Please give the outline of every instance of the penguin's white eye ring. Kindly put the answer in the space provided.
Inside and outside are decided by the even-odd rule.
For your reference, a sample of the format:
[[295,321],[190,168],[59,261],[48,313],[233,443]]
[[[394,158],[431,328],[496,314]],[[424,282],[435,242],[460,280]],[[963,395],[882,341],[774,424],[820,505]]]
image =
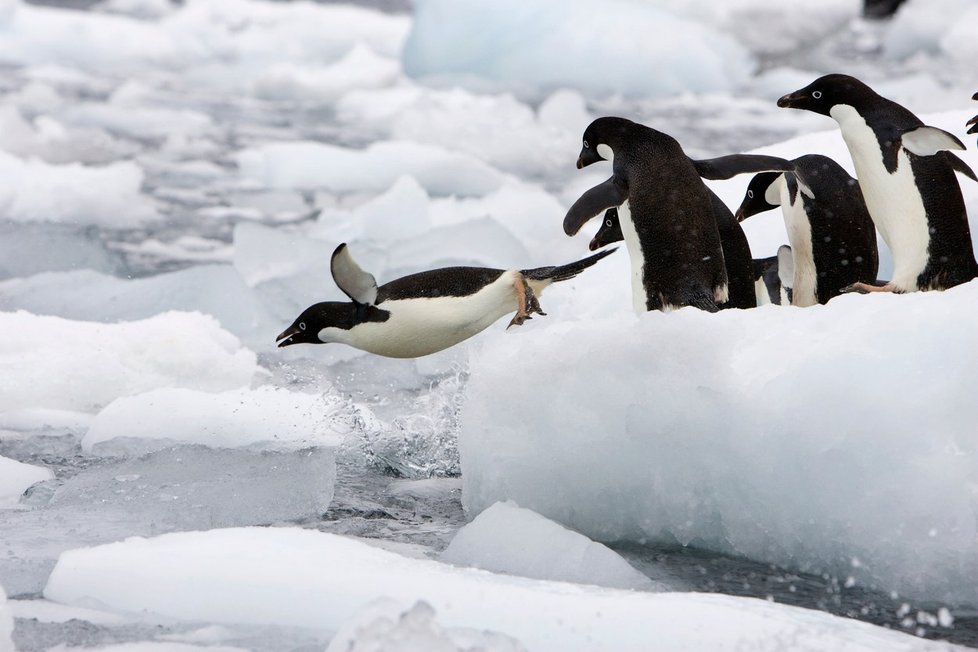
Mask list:
[[583,142],[583,146],[585,149],[589,148],[589,144],[587,140],[584,140]]
[[610,228],[611,227],[613,226],[613,223],[611,219],[607,219],[609,220],[606,220],[605,225]]
[[306,330],[306,326],[305,322],[300,322],[298,326],[301,331],[305,331]]
[[754,191],[752,190],[748,190],[747,192],[747,196],[749,199],[753,199],[754,197]]
[[812,92],[812,97],[815,99],[820,99],[822,96],[822,92],[817,90]]

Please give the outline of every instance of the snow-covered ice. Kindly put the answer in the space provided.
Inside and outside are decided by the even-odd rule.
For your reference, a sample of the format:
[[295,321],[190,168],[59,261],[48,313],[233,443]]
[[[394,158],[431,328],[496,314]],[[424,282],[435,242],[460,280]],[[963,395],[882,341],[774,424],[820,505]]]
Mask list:
[[810,650],[946,650],[949,646],[906,636],[852,620],[754,599],[690,593],[656,594],[512,577],[401,556],[348,538],[318,532],[278,528],[251,528],[165,535],[151,539],[141,538],[63,553],[43,593],[47,599],[68,604],[81,602],[120,612],[144,610],[177,619],[231,623],[276,623],[336,630],[381,597],[395,600],[405,611],[421,600],[431,606],[443,626],[487,630],[511,637],[530,650],[648,650],[650,644],[661,650],[783,650],[786,646]]
[[650,579],[633,568],[616,552],[533,512],[510,501],[497,503],[480,512],[474,520],[460,529],[439,559],[444,562],[502,573],[547,580],[563,581],[625,589],[649,590],[655,587]]
[[15,652],[11,636],[14,626],[13,615],[11,611],[4,591],[2,586],[0,586],[0,652]]

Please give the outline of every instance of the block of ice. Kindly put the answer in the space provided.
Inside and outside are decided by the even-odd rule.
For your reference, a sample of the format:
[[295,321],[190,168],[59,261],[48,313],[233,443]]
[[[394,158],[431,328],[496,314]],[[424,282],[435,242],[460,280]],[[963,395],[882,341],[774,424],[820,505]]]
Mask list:
[[463,566],[470,566],[490,571],[546,580],[563,581],[625,589],[650,590],[654,588],[653,581],[634,568],[616,552],[530,510],[521,508],[512,501],[497,502],[480,513],[473,521],[461,528],[440,556],[441,561]]
[[0,332],[5,333],[0,343],[0,411],[36,407],[86,411],[96,411],[116,398],[162,387],[185,387],[207,391],[219,391],[248,385],[259,370],[254,353],[244,348],[235,336],[222,329],[214,318],[196,313],[168,312],[140,321],[105,324],[41,316],[21,311],[0,314]]
[[136,539],[62,553],[43,592],[47,599],[67,604],[83,603],[123,612],[146,611],[178,619],[218,623],[280,624],[336,630],[379,598],[391,598],[405,609],[422,600],[434,608],[443,627],[494,631],[513,638],[530,650],[608,652],[707,650],[726,652],[749,649],[771,652],[788,648],[828,652],[843,649],[855,652],[890,650],[906,652],[947,650],[949,646],[832,615],[758,600],[713,594],[646,593],[506,576],[401,556],[349,538],[298,528],[248,528],[164,535],[153,539]]
[[14,619],[8,604],[5,592],[2,586],[0,586],[0,652],[16,652],[12,640],[12,634],[14,626]]
[[372,144],[361,150],[314,142],[285,142],[266,144],[239,152],[235,156],[242,175],[272,188],[325,189],[336,192],[385,191],[400,177],[406,174],[413,176],[429,193],[441,195],[483,195],[499,187],[503,177],[498,171],[474,157],[432,145],[406,141],[386,141]]
[[255,83],[254,91],[257,96],[272,99],[289,99],[312,102],[332,102],[343,94],[355,89],[379,88],[389,86],[398,78],[400,71],[400,60],[381,56],[362,43],[358,43],[339,61],[323,68],[314,68],[289,62],[277,64],[264,71]]
[[6,181],[0,188],[0,211],[6,219],[16,222],[50,222],[92,224],[112,228],[132,227],[145,222],[152,222],[159,217],[152,199],[140,192],[144,174],[136,163],[125,161],[99,167],[77,164],[51,165],[36,159],[21,160],[0,150],[0,174]]
[[[460,432],[464,505],[472,514],[508,498],[600,541],[654,541],[694,545],[798,569],[833,574],[878,589],[954,603],[978,601],[978,498],[970,489],[978,480],[976,423],[978,419],[975,332],[978,327],[978,281],[945,292],[838,297],[828,304],[802,310],[770,307],[711,315],[695,310],[645,314],[640,320],[617,315],[526,332],[506,345],[473,348]],[[556,383],[541,409],[540,379]]]
[[21,496],[30,486],[53,478],[54,474],[49,469],[33,465],[22,463],[16,460],[0,456],[0,509],[13,507],[17,505]]
[[0,279],[28,276],[47,271],[65,271],[75,269],[88,269],[111,273],[122,269],[121,258],[117,252],[110,250],[97,231],[87,227],[67,224],[0,222]]
[[214,448],[259,447],[264,449],[287,450],[316,446],[336,447],[352,429],[352,407],[336,393],[316,395],[264,386],[254,390],[245,388],[217,393],[204,392],[181,388],[164,388],[115,400],[97,414],[81,442],[82,450],[119,450],[112,440],[131,440],[124,446],[146,451],[167,447],[175,442],[200,444]]
[[404,69],[410,76],[439,78],[472,83],[473,79],[526,94],[536,94],[564,87],[576,88],[593,95],[622,94],[634,96],[661,96],[683,92],[729,91],[748,78],[754,65],[748,51],[727,35],[700,22],[684,19],[656,7],[624,0],[577,2],[572,5],[555,0],[528,4],[514,0],[503,2],[484,0],[460,5],[449,0],[425,0],[415,3],[414,18],[403,52]]
[[106,322],[145,319],[166,311],[198,312],[215,316],[225,329],[244,339],[255,348],[272,348],[274,335],[279,331],[279,321],[245,283],[232,265],[200,265],[179,271],[136,279],[124,279],[86,270],[40,274],[31,277],[0,282],[0,310],[25,310],[37,315],[50,315],[79,320]]

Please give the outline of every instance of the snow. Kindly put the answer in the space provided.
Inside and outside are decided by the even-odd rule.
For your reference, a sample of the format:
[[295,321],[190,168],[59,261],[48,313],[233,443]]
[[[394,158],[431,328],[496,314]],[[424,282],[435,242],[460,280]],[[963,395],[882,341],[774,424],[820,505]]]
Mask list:
[[531,511],[520,507],[511,501],[495,503],[483,511],[471,522],[460,529],[444,552],[439,556],[441,561],[462,566],[469,566],[495,572],[546,580],[562,581],[625,589],[649,590],[655,587],[650,579],[632,567],[616,552]]
[[215,448],[230,448],[261,444],[263,448],[296,449],[318,446],[335,447],[351,429],[342,422],[349,414],[347,403],[334,393],[318,395],[295,392],[269,386],[252,390],[245,388],[217,393],[197,391],[184,388],[163,388],[140,394],[116,399],[96,415],[81,442],[82,450],[89,451],[118,438],[155,440],[143,443],[141,450],[165,448],[175,442],[199,444]]
[[104,324],[41,316],[19,311],[0,314],[0,330],[6,334],[0,346],[0,411],[31,407],[89,411],[96,411],[116,398],[161,387],[186,387],[203,390],[216,391],[246,386],[259,371],[254,353],[242,347],[237,338],[222,329],[212,317],[194,313],[167,312],[139,321]]
[[35,484],[52,478],[54,474],[48,469],[19,462],[15,460],[0,456],[0,509],[16,506],[22,494],[30,487]]
[[[782,650],[787,645],[800,650],[926,650],[949,649],[945,644],[931,642],[825,614],[753,599],[704,594],[655,594],[511,577],[400,556],[345,537],[305,530],[274,528],[246,528],[164,535],[150,539],[139,538],[63,553],[43,592],[46,599],[67,604],[86,603],[117,612],[145,611],[177,619],[226,623],[275,623],[337,630],[381,598],[396,601],[405,612],[421,599],[433,609],[442,627],[463,627],[510,636],[528,649],[644,651],[653,640],[658,650]],[[430,621],[423,606],[414,616],[430,631]],[[375,625],[368,634],[373,637],[381,627]]]
[[[476,350],[472,357],[459,441],[466,510],[475,515],[496,501],[510,499],[599,541],[654,541],[692,545],[813,572],[853,577],[861,584],[937,601],[978,601],[978,502],[970,488],[978,479],[975,465],[978,382],[971,370],[978,361],[971,334],[978,325],[978,281],[941,293],[839,297],[827,305],[804,309],[763,308],[710,315],[694,310],[569,321],[548,332],[528,332],[508,347]],[[561,388],[541,410],[536,390],[540,379],[562,377]]]

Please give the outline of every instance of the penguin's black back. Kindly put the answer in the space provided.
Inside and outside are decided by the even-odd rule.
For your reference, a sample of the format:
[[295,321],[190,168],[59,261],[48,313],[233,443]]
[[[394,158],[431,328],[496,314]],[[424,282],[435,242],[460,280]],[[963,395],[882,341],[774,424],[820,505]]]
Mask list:
[[713,299],[714,289],[727,284],[727,276],[710,194],[690,160],[672,137],[642,125],[632,123],[623,142],[616,151],[613,164],[615,175],[625,179],[629,192],[628,199],[632,222],[643,248],[644,261],[643,278],[649,310],[661,309],[664,304],[676,306],[695,305],[702,308]]
[[378,287],[377,304],[390,300],[398,300],[414,298],[454,297],[467,296],[475,293],[499,278],[505,270],[489,268],[459,266],[431,270],[404,276]]
[[870,216],[857,181],[832,159],[821,155],[806,155],[792,161],[815,197],[811,198],[802,193],[801,197],[811,227],[813,259],[818,276],[816,298],[821,304],[840,294],[842,289],[856,282],[875,284],[878,270],[878,249],[875,227]]
[[741,226],[724,202],[711,190],[707,187],[710,194],[714,218],[716,222],[728,280],[729,300],[720,306],[721,309],[732,308],[753,308],[757,306],[752,259],[749,244]]

